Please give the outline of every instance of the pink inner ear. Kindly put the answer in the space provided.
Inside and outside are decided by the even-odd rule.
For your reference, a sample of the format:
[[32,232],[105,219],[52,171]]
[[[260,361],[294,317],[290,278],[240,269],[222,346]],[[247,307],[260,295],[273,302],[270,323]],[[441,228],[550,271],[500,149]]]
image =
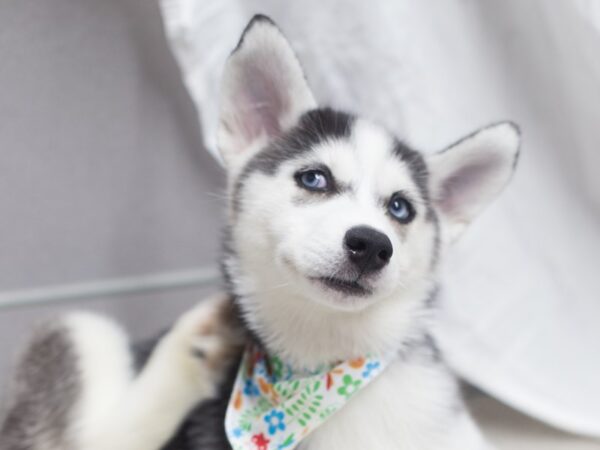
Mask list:
[[441,185],[440,194],[440,206],[443,211],[448,214],[460,214],[461,210],[470,209],[470,203],[477,200],[478,195],[486,188],[486,178],[492,176],[501,162],[499,158],[495,155],[487,155],[487,157],[471,161],[459,168],[444,180]]
[[281,119],[288,107],[287,94],[284,90],[282,81],[279,74],[274,71],[274,67],[268,68],[268,61],[264,66],[259,65],[259,60],[245,63],[243,79],[245,83],[240,83],[236,96],[239,100],[238,118],[237,123],[242,126],[240,131],[247,143],[251,142],[263,133],[271,137],[281,133]]

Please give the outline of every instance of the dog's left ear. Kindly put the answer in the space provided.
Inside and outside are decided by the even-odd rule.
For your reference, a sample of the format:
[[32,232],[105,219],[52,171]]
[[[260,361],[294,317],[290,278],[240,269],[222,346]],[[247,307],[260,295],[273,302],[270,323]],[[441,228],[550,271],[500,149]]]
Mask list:
[[460,236],[467,225],[500,193],[510,180],[518,160],[520,141],[520,133],[517,126],[509,122],[504,122],[484,128],[461,140],[441,152],[429,156],[427,160],[430,176],[430,185],[432,201],[441,218],[446,242],[453,242]]
[[293,49],[276,25],[267,16],[257,15],[250,22],[245,29],[238,45],[227,61],[224,72],[221,93],[220,121],[218,132],[218,147],[225,164],[230,168],[239,164],[265,145],[270,140],[295,125],[302,113],[317,106],[305,79],[303,71]]

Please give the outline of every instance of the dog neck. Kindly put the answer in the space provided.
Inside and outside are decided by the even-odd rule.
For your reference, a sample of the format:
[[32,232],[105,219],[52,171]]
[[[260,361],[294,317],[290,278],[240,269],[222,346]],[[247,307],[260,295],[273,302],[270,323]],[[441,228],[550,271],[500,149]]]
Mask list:
[[278,356],[297,369],[311,370],[320,366],[368,355],[382,356],[395,352],[400,352],[412,342],[422,337],[429,325],[431,317],[430,301],[435,294],[435,283],[425,282],[420,287],[392,298],[382,299],[360,311],[340,311],[295,294],[278,292],[270,292],[259,294],[234,295],[236,305],[252,340],[269,354]]

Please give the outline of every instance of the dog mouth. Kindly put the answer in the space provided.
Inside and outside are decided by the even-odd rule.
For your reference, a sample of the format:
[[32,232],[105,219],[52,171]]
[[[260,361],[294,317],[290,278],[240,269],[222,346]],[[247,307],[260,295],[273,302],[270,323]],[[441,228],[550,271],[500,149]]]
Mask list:
[[[359,282],[360,275],[356,280],[351,280],[329,276],[307,276],[305,275],[308,280],[312,282],[328,289],[342,294],[346,296],[363,297],[369,296],[373,294],[373,290],[370,288]],[[302,272],[298,270],[293,262],[289,258],[284,258],[284,263],[295,272],[301,274]]]
[[358,282],[357,280],[346,280],[338,278],[330,277],[319,277],[313,279],[317,281],[321,284],[332,290],[342,293],[346,295],[357,296],[366,296],[371,295],[372,291]]

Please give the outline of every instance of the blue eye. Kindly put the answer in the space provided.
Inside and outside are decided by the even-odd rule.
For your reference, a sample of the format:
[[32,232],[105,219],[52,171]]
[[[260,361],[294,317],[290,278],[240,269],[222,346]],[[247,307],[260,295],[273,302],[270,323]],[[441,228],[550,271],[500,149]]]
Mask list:
[[400,222],[405,224],[411,222],[415,215],[415,212],[413,207],[410,202],[398,194],[395,194],[390,200],[388,206],[388,210],[391,215]]
[[309,190],[316,191],[323,191],[327,189],[329,184],[327,176],[323,171],[317,170],[306,170],[308,171],[301,172],[297,178],[301,186]]

